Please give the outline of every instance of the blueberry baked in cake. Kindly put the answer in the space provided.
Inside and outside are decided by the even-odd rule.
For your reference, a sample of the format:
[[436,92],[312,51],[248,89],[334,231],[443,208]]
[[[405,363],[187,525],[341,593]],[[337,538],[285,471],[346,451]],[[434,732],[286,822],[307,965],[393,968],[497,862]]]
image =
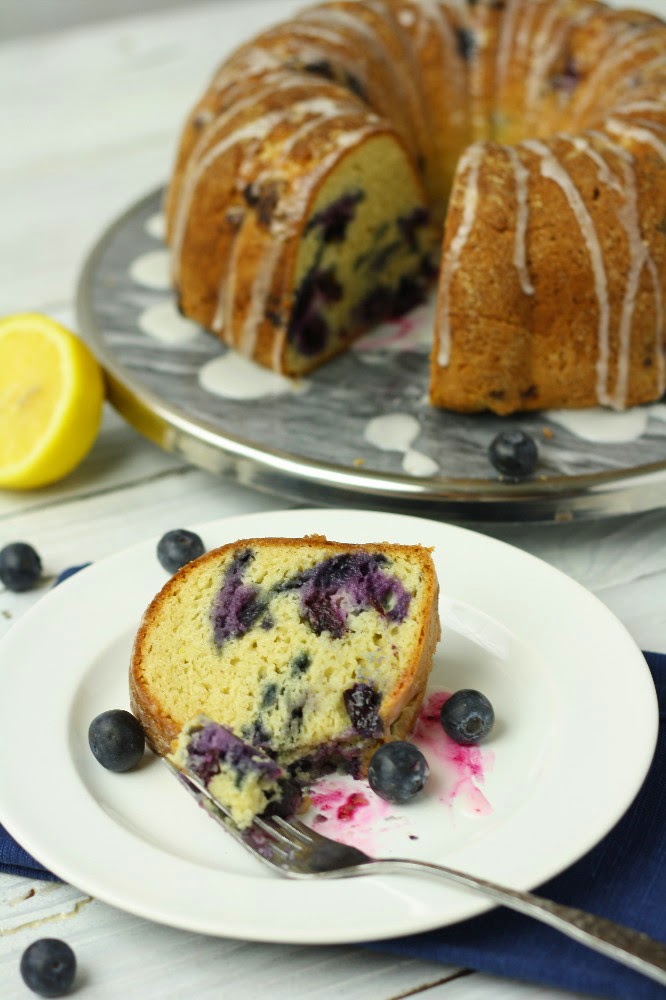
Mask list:
[[177,768],[194,774],[226,810],[237,827],[242,830],[247,828],[256,816],[294,813],[300,803],[301,795],[298,785],[289,779],[282,767],[263,751],[240,740],[230,729],[215,722],[204,715],[199,715],[184,726],[168,758]]
[[[202,714],[249,747],[264,752],[293,778],[305,783],[335,769],[362,776],[374,749],[387,740],[406,737],[412,730],[422,701],[440,631],[437,602],[438,584],[430,551],[418,545],[358,545],[335,543],[317,535],[298,539],[251,539],[225,545],[190,563],[173,576],[148,607],[136,637],[130,669],[131,703],[151,745],[160,754],[169,753],[187,725]],[[255,766],[235,743],[231,752],[249,772]],[[195,736],[199,742],[213,732],[205,726]],[[279,780],[279,774],[268,768],[263,777]]]

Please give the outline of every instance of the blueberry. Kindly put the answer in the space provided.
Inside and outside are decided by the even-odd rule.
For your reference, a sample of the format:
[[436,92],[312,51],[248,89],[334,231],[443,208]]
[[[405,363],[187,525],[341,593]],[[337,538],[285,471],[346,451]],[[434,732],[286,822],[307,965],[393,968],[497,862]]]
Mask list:
[[414,745],[405,741],[393,741],[383,745],[373,754],[368,771],[368,780],[371,788],[380,797],[393,803],[403,803],[414,797],[423,787],[428,776],[429,768],[423,753]]
[[461,689],[453,694],[443,705],[440,712],[440,717],[442,726],[447,735],[458,744],[467,745],[477,743],[487,737],[493,727],[495,717],[492,705],[486,696],[478,691],[471,689]]
[[477,41],[473,32],[465,28],[457,28],[455,33],[458,52],[462,59],[467,62],[471,59],[475,52],[477,47]]
[[381,700],[381,693],[371,684],[358,682],[343,692],[343,699],[354,730],[362,736],[371,737],[381,736],[383,730],[383,725],[378,713]]
[[490,461],[502,476],[514,480],[526,478],[532,475],[536,468],[538,460],[538,452],[535,440],[528,434],[520,430],[501,431],[491,442],[488,453]]
[[42,938],[29,945],[23,953],[20,964],[20,970],[24,983],[35,993],[43,997],[59,997],[68,993],[73,984],[76,971],[76,957],[71,947],[64,941],[53,938]]
[[139,763],[143,755],[145,743],[144,733],[137,719],[130,713],[124,710],[115,709],[101,713],[90,724],[88,734],[89,745],[93,754],[100,764],[109,770],[116,772],[128,771]]
[[173,574],[192,560],[204,554],[205,548],[201,538],[196,534],[186,529],[174,529],[163,535],[157,546],[157,556],[160,563],[166,571]]
[[14,542],[3,548],[0,552],[0,580],[9,591],[22,592],[33,588],[41,578],[42,564],[39,555],[31,545],[23,542]]

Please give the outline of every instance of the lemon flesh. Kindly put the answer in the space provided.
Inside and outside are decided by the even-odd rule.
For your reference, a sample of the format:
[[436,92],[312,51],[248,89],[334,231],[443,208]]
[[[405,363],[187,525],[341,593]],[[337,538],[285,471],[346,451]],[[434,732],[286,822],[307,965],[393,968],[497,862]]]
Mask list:
[[71,332],[50,318],[37,314],[24,313],[0,319],[0,488],[31,489],[58,481],[74,469],[90,450],[98,434],[104,397],[104,384],[101,368],[89,348]]

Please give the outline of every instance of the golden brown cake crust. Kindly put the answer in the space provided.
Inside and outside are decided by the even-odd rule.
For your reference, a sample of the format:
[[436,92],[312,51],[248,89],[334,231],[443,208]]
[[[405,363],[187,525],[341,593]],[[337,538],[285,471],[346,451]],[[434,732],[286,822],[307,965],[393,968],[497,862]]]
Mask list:
[[[418,635],[413,643],[410,661],[388,698],[383,699],[380,715],[386,734],[393,738],[406,738],[412,730],[419,712],[440,634],[438,607],[439,585],[429,549],[421,546],[398,545],[385,542],[364,545],[340,543],[328,540],[323,536],[314,534],[301,538],[254,538],[233,542],[212,550],[185,566],[170,578],[145,611],[135,638],[129,673],[130,704],[132,711],[142,725],[149,745],[156,753],[163,755],[169,752],[186,719],[175,719],[165,710],[158,693],[147,683],[144,670],[144,659],[149,654],[152,627],[164,614],[164,608],[179,592],[184,581],[193,573],[202,573],[208,567],[217,567],[230,555],[246,549],[259,550],[283,546],[322,551],[331,556],[349,552],[363,552],[394,557],[398,554],[412,561],[421,573],[422,604],[428,611],[419,622]],[[208,709],[202,704],[197,710],[205,713]],[[371,749],[365,756],[365,765],[369,759]]]

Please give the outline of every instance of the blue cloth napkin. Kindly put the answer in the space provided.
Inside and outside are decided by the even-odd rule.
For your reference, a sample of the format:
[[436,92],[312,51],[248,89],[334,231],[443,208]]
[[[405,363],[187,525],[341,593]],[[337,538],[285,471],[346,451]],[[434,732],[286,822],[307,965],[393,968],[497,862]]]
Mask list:
[[[666,989],[612,961],[589,950],[544,925],[501,907],[482,916],[428,933],[367,944],[368,948],[393,954],[421,958],[548,986],[615,1000],[666,1000]],[[538,889],[538,893],[566,904],[573,905],[638,929],[659,940],[666,941],[666,655],[646,653],[646,659],[653,675],[660,705],[660,731],[655,757],[643,787],[627,813],[606,838],[576,864]],[[29,877],[54,880],[54,876],[35,861],[0,826],[0,870]]]
[[[642,789],[624,817],[597,846],[570,868],[535,891],[562,904],[572,905],[645,932],[657,940],[666,942],[666,654],[644,653],[657,689],[660,725],[656,754]],[[482,916],[427,933],[367,944],[374,950],[478,970],[482,972],[614,1000],[666,1000],[666,988],[586,948],[545,925],[500,907]]]

